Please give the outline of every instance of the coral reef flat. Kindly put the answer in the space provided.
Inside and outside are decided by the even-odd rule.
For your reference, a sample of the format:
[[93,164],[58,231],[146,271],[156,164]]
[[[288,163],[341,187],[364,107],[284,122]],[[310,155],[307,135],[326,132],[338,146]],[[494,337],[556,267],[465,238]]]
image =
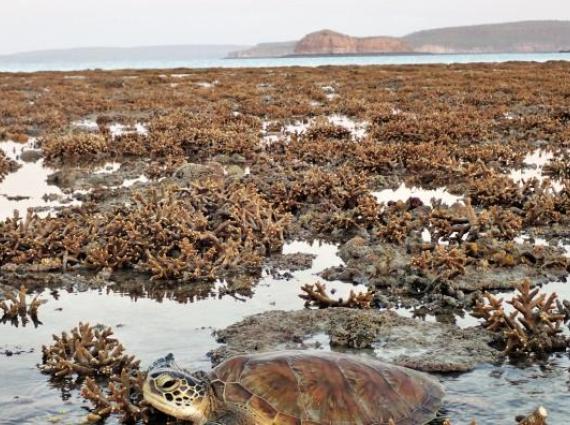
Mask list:
[[570,296],[570,123],[568,62],[497,64],[88,71],[74,72],[0,73],[0,374],[12,384],[0,387],[0,409],[7,424],[91,421],[153,423],[168,421],[142,402],[140,387],[146,368],[156,358],[173,351],[183,367],[207,369],[234,354],[283,349],[333,350],[374,357],[429,373],[447,388],[442,415],[455,423],[515,423],[515,416],[547,408],[549,422],[562,423],[570,414],[568,395]]

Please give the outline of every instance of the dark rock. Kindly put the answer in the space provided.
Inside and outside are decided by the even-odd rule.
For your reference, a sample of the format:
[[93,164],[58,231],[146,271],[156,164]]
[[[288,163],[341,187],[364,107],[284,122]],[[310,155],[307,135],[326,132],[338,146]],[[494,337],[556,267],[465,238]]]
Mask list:
[[23,150],[20,156],[20,159],[25,162],[35,162],[42,158],[43,155],[41,150],[37,149],[25,149],[27,150]]

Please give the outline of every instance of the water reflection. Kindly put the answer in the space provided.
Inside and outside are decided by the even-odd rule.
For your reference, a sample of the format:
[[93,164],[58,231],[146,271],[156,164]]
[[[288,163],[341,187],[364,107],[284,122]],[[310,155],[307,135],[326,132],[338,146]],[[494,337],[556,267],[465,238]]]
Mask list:
[[[213,285],[198,285],[182,286],[151,282],[128,275],[112,277],[114,281],[95,290],[84,287],[80,277],[67,289],[43,293],[50,300],[41,310],[43,326],[18,328],[7,326],[0,328],[4,352],[0,349],[0,367],[9,385],[0,386],[0,407],[6,424],[42,424],[55,420],[65,423],[78,423],[84,416],[88,405],[78,396],[77,381],[70,380],[58,383],[41,374],[34,365],[40,362],[41,345],[50,343],[52,335],[73,328],[80,321],[105,324],[114,327],[117,338],[124,343],[128,353],[136,354],[146,366],[156,358],[173,351],[181,364],[194,369],[209,369],[210,361],[206,353],[220,346],[212,335],[213,330],[226,327],[250,315],[270,310],[297,310],[303,308],[303,302],[298,296],[301,286],[318,280],[317,273],[326,267],[342,265],[335,244],[295,242],[285,245],[284,254],[305,253],[318,255],[310,269],[291,273],[291,280],[275,280],[268,271],[258,278],[244,277],[217,282]],[[445,407],[456,423],[467,423],[476,415],[480,423],[511,423],[514,412],[521,413],[529,412],[541,403],[550,410],[553,423],[561,423],[570,413],[570,408],[566,402],[568,395],[568,376],[566,370],[570,365],[566,354],[553,357],[547,362],[523,368],[519,365],[484,365],[467,374],[438,376],[447,388]],[[327,282],[327,287],[342,296],[354,287],[340,282]],[[327,336],[323,334],[307,342],[316,349],[330,349]],[[470,317],[457,319],[459,325],[467,325]],[[430,312],[426,312],[426,320],[433,320]],[[106,423],[118,423],[113,417]],[[17,354],[5,355],[6,350]]]
[[7,175],[0,183],[0,221],[13,216],[15,209],[21,212],[20,216],[24,216],[28,208],[40,208],[39,215],[44,216],[55,207],[66,205],[79,205],[77,201],[72,200],[58,187],[48,183],[48,176],[56,170],[43,164],[43,159],[39,159],[34,162],[26,162],[22,160],[22,154],[25,150],[36,149],[36,142],[33,138],[28,143],[22,144],[8,141],[0,142],[0,149],[9,157],[17,162],[21,166],[18,170]]
[[403,201],[404,202],[413,197],[418,198],[426,205],[432,205],[432,200],[440,201],[444,204],[450,206],[457,202],[463,202],[463,196],[454,195],[448,192],[446,187],[438,188],[431,190],[414,187],[409,187],[402,183],[397,189],[387,189],[372,193],[379,203],[383,203]]
[[[63,414],[61,420],[65,422],[77,423],[84,417],[86,404],[78,395],[71,384],[57,387],[36,369],[35,364],[40,362],[41,345],[50,343],[52,335],[75,327],[79,321],[112,326],[118,339],[124,344],[128,351],[142,360],[144,367],[158,357],[170,352],[175,352],[180,363],[191,368],[210,369],[210,360],[206,354],[219,346],[212,335],[212,330],[226,327],[249,315],[275,309],[294,310],[303,308],[303,301],[298,297],[301,285],[317,280],[316,274],[323,266],[343,264],[336,254],[337,247],[331,244],[294,242],[285,246],[285,254],[306,251],[318,253],[311,269],[293,272],[290,280],[275,280],[266,272],[253,287],[250,278],[237,278],[205,286],[195,285],[182,287],[139,280],[129,280],[119,275],[116,282],[97,289],[87,289],[80,277],[66,289],[52,292],[49,302],[40,310],[44,326],[22,328],[4,327],[0,330],[3,343],[10,347],[24,347],[26,352],[20,355],[0,356],[0,369],[13,385],[0,387],[0,408],[10,424],[34,423],[44,425],[51,417]],[[339,282],[329,282],[328,287],[335,288],[340,295],[348,293],[352,286]],[[115,423],[113,418],[107,423]]]

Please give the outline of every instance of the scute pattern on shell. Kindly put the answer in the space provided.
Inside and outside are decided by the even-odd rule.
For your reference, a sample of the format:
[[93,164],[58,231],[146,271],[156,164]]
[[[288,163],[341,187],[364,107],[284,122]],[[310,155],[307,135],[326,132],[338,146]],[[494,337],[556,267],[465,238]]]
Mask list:
[[[386,425],[391,418],[400,425],[412,425],[425,424],[435,417],[443,396],[443,388],[421,373],[369,359],[333,353],[286,351],[284,352],[237,356],[226,361],[213,370],[212,377],[217,385],[224,384],[223,400],[229,405],[247,406],[256,416],[256,423],[265,424],[289,423],[303,425]],[[237,386],[243,389],[238,391]]]

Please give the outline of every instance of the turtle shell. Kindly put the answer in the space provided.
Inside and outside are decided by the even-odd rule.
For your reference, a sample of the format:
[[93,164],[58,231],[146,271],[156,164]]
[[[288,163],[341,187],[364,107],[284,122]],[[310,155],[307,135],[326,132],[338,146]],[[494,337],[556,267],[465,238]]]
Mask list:
[[222,363],[212,371],[212,384],[216,395],[228,405],[251,412],[255,418],[255,423],[261,425],[275,424],[282,425],[374,425],[387,424],[391,418],[398,425],[414,425],[425,424],[434,418],[444,395],[441,385],[420,372],[388,364],[369,358],[333,353],[298,351],[284,351],[272,353],[236,356]]

